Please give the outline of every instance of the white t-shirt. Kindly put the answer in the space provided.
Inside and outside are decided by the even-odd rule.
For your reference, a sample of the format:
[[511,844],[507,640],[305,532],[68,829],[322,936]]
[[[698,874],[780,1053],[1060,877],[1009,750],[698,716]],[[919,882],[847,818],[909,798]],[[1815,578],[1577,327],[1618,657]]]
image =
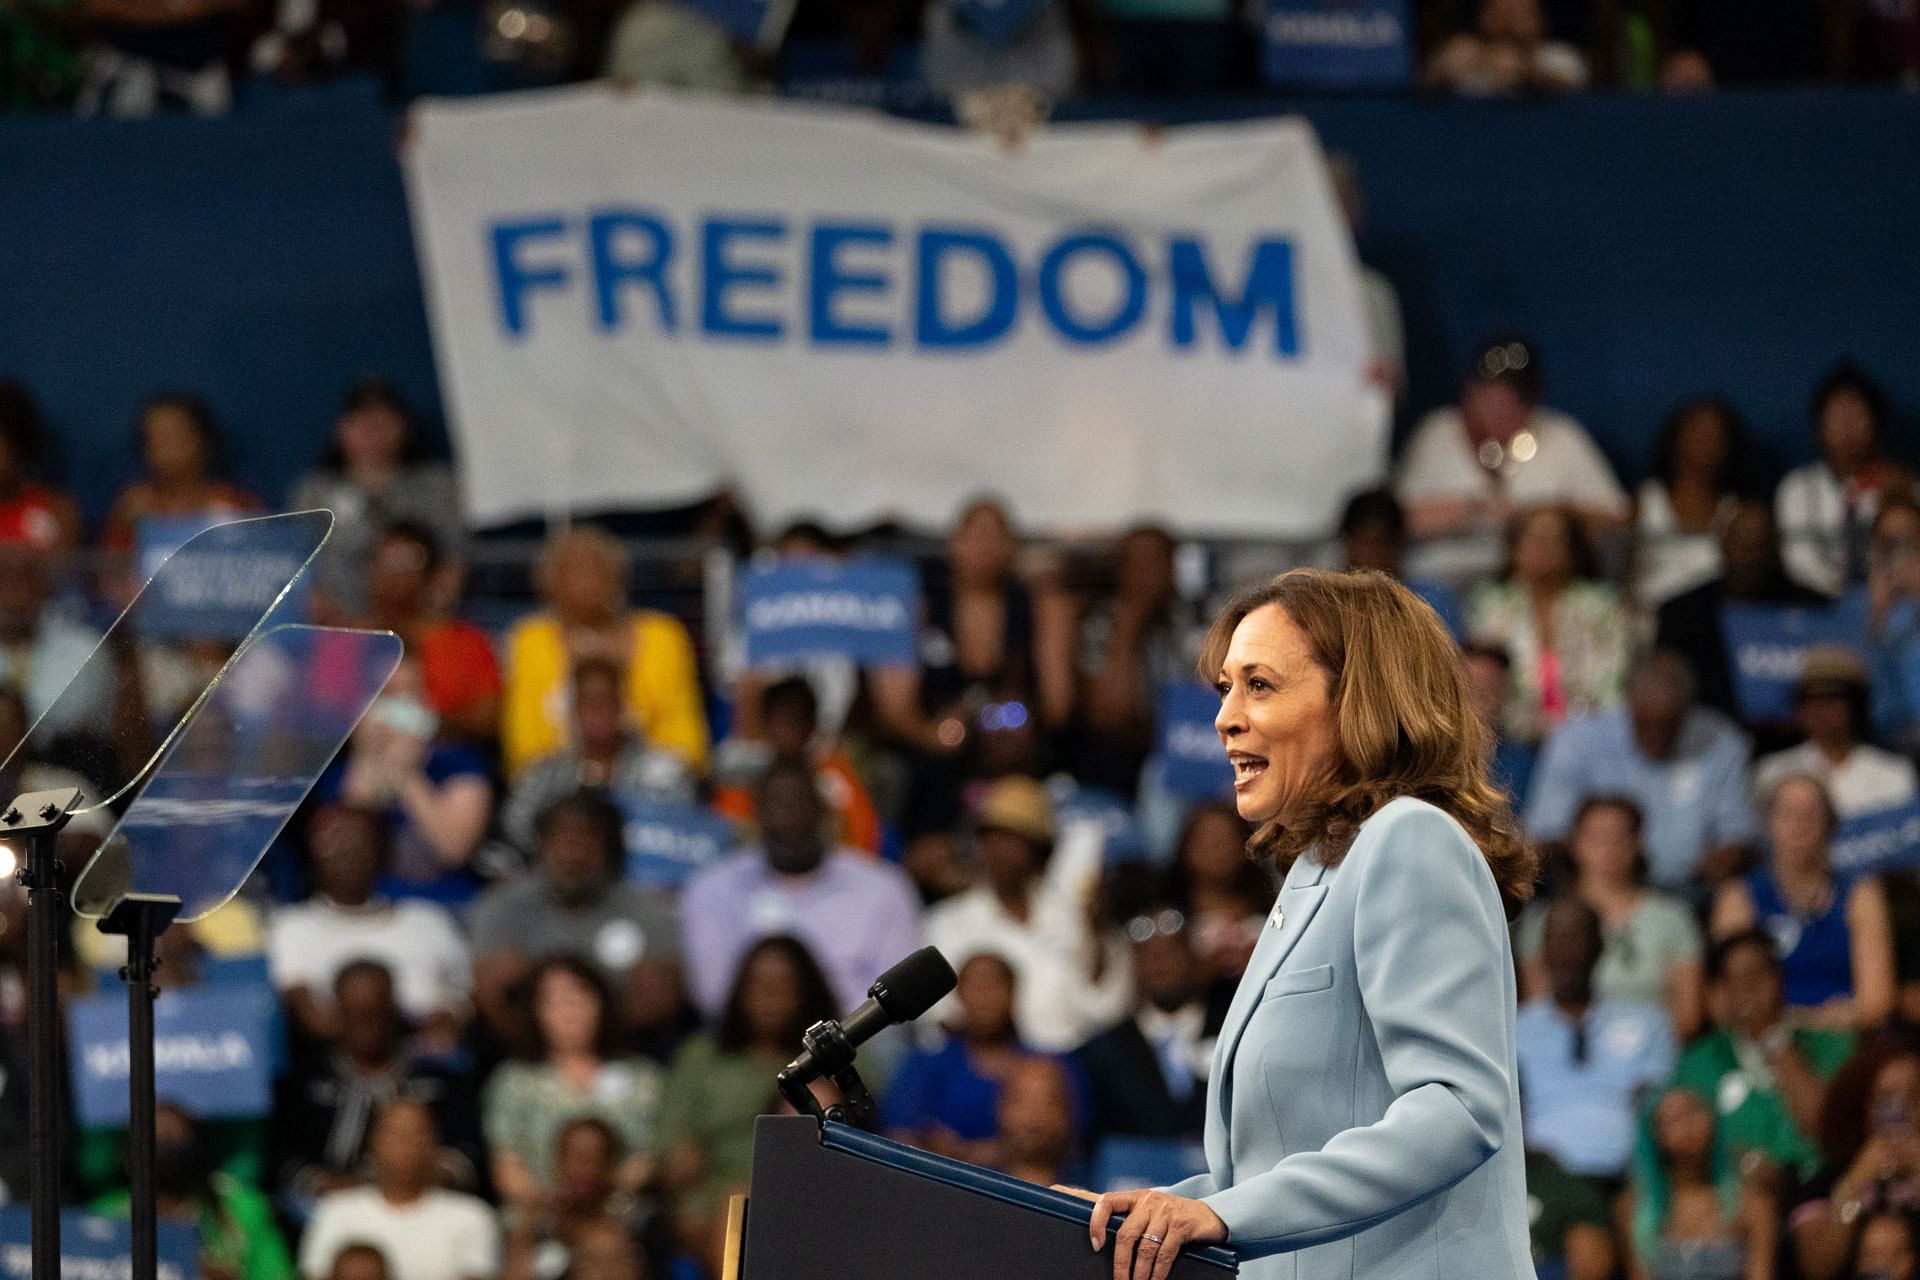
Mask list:
[[1739,503],[1731,495],[1723,497],[1714,515],[1712,530],[1700,533],[1680,533],[1666,488],[1658,481],[1650,478],[1637,490],[1635,604],[1649,610],[1718,576],[1721,569],[1719,534],[1731,520]]
[[1847,538],[1850,523],[1862,529],[1870,526],[1879,506],[1879,489],[1848,488],[1823,460],[1796,468],[1785,476],[1775,494],[1775,512],[1785,564],[1791,576],[1825,594],[1838,596],[1847,585]]
[[[1508,502],[1515,511],[1540,504],[1559,504],[1626,517],[1629,501],[1601,451],[1576,420],[1555,410],[1536,408],[1527,425],[1536,445],[1534,454],[1522,462],[1509,454],[1501,473]],[[1394,491],[1404,506],[1431,499],[1496,498],[1496,481],[1475,456],[1458,406],[1429,412],[1414,432],[1399,464]],[[1499,569],[1504,543],[1504,528],[1492,524],[1421,543],[1409,556],[1408,573],[1454,580],[1489,575]]]
[[500,1266],[499,1229],[492,1209],[471,1195],[435,1189],[406,1206],[391,1205],[376,1188],[357,1188],[322,1196],[309,1223],[300,1248],[300,1271],[307,1280],[324,1280],[337,1254],[349,1244],[367,1243],[384,1253],[392,1280],[491,1280]]
[[1754,767],[1753,788],[1757,804],[1763,805],[1781,780],[1796,774],[1807,774],[1824,781],[1838,817],[1845,819],[1905,804],[1916,796],[1916,772],[1911,760],[1871,745],[1857,745],[1842,763],[1835,767],[1815,744],[1810,742],[1762,757]]
[[267,951],[272,982],[281,992],[303,985],[322,1006],[330,1005],[334,978],[347,963],[368,958],[386,965],[394,976],[397,1002],[404,1013],[417,1021],[438,1010],[464,1007],[471,988],[471,959],[466,943],[448,911],[437,905],[421,901],[376,902],[363,908],[344,908],[319,898],[277,909],[269,919]]

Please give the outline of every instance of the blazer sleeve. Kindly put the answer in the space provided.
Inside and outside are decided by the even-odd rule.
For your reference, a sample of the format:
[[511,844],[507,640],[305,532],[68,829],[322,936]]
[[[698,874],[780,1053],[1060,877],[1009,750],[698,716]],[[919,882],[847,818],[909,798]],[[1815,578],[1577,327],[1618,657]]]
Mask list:
[[1391,824],[1376,841],[1357,843],[1346,872],[1358,878],[1353,935],[1359,993],[1395,1098],[1378,1121],[1338,1132],[1320,1151],[1289,1154],[1271,1169],[1204,1198],[1229,1228],[1229,1242],[1245,1258],[1289,1251],[1356,1234],[1452,1186],[1519,1134],[1509,1131],[1513,1049],[1508,1010],[1504,912],[1484,858],[1453,821],[1424,804],[1385,816]]

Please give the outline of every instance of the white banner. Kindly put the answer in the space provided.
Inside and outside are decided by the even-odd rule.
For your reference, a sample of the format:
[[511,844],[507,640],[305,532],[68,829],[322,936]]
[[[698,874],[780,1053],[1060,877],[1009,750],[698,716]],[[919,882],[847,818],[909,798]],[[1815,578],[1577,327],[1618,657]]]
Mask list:
[[416,111],[405,166],[442,380],[471,515],[479,524],[572,511],[681,504],[730,481],[767,522],[811,514],[839,523],[889,516],[938,525],[981,490],[1002,495],[1022,523],[1059,531],[1158,517],[1184,532],[1304,536],[1326,531],[1347,494],[1384,473],[1386,403],[1365,381],[1369,352],[1354,256],[1311,128],[1292,118],[1149,133],[1130,125],[1052,127],[1021,147],[838,107],[684,99],[590,87],[427,105]]

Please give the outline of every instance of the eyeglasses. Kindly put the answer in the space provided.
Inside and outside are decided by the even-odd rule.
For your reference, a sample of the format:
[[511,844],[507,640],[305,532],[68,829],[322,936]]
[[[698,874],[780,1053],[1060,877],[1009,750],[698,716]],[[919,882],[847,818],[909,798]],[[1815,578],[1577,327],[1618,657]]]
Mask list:
[[1182,933],[1186,926],[1186,918],[1179,910],[1170,908],[1151,915],[1143,914],[1132,918],[1126,926],[1127,935],[1133,943],[1142,944],[1157,936],[1166,937],[1176,936]]

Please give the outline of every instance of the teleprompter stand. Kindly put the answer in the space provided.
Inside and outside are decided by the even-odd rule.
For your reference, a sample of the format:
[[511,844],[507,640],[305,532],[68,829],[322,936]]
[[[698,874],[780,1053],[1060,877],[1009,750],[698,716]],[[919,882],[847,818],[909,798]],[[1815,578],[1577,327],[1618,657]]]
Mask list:
[[154,1174],[156,1108],[154,1003],[159,993],[154,984],[157,940],[181,910],[181,899],[172,895],[129,893],[119,898],[99,924],[101,932],[126,936],[127,964],[119,971],[128,988],[130,1065],[128,1166],[131,1196],[132,1280],[157,1280],[157,1216]]

